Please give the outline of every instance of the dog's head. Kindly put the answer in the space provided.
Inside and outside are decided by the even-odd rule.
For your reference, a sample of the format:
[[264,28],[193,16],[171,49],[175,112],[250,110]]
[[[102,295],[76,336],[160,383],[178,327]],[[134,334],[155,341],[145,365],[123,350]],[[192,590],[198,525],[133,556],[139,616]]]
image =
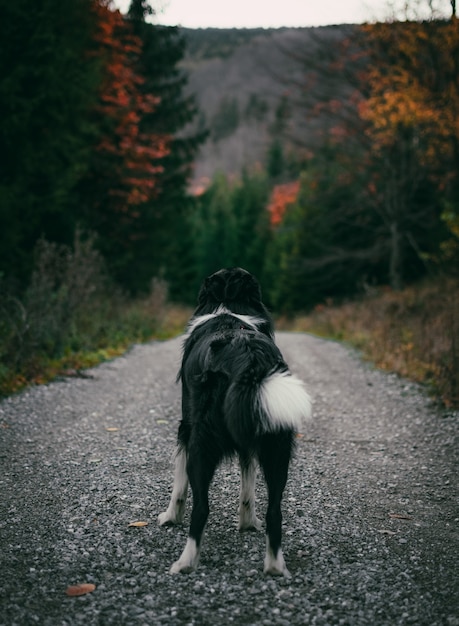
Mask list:
[[198,303],[200,307],[209,305],[215,307],[219,305],[224,305],[233,311],[233,305],[255,307],[261,305],[261,289],[257,280],[252,274],[241,268],[229,268],[219,270],[204,280],[198,295]]
[[221,306],[235,314],[256,316],[264,321],[257,327],[260,331],[272,338],[274,333],[273,322],[269,313],[261,299],[261,288],[256,278],[249,272],[241,268],[230,268],[219,270],[205,279],[199,291],[197,308],[194,314],[196,316],[215,313]]

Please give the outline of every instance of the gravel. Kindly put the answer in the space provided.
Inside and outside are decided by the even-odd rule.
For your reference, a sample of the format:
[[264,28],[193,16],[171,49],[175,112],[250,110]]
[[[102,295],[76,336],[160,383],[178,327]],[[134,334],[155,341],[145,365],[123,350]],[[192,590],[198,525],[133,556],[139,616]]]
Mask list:
[[[438,408],[419,386],[372,368],[345,346],[304,334],[278,333],[278,342],[292,370],[305,380],[314,401],[314,421],[301,433],[283,502],[284,522],[283,550],[292,578],[272,578],[262,575],[265,534],[237,532],[238,468],[234,462],[220,467],[211,488],[211,509],[199,569],[190,575],[168,575],[168,569],[184,547],[189,519],[190,501],[184,527],[158,528],[156,515],[167,507],[172,481],[172,459],[180,410],[180,391],[174,380],[179,366],[181,339],[133,347],[127,355],[88,371],[86,378],[73,378],[30,389],[0,403],[0,625],[194,625],[236,624],[259,625],[459,625],[457,560],[459,511],[457,499],[458,413]],[[67,597],[66,587],[80,583],[95,583],[95,591],[79,597]],[[267,497],[261,477],[257,480],[258,515],[263,518]],[[149,522],[145,527],[128,526],[135,521]]]

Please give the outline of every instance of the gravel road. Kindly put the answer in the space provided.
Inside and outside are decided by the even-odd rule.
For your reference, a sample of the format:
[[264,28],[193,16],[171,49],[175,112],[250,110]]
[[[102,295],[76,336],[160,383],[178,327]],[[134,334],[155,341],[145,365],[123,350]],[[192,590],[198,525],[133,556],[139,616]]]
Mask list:
[[[373,369],[345,346],[304,334],[278,333],[278,343],[293,371],[304,379],[313,398],[314,421],[300,436],[283,503],[285,556],[291,579],[264,577],[262,570],[265,542],[264,533],[237,532],[238,469],[235,463],[220,467],[211,488],[211,509],[199,569],[191,575],[169,575],[167,570],[183,549],[189,520],[190,501],[183,527],[158,528],[155,517],[167,507],[172,481],[172,458],[180,412],[180,389],[174,382],[180,359],[181,338],[134,347],[127,355],[88,371],[88,378],[74,378],[31,389],[0,403],[0,624],[6,626],[53,625],[208,625],[225,624],[391,626],[400,624],[459,626],[458,577],[458,413],[438,409],[417,385]],[[93,583],[97,589],[82,597],[67,597],[66,588],[77,583]],[[258,514],[264,518],[266,495],[260,476],[257,482]],[[134,521],[148,521],[145,527],[128,527]]]

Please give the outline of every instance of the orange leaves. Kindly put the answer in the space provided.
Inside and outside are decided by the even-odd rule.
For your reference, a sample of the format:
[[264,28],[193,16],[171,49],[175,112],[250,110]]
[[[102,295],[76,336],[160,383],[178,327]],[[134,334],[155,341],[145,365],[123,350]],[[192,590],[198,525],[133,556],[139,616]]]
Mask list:
[[96,585],[89,583],[83,583],[81,584],[74,585],[67,587],[65,594],[70,597],[75,597],[85,595],[92,592],[96,589]]
[[98,112],[102,119],[102,124],[107,130],[98,143],[97,150],[100,156],[107,159],[107,170],[113,187],[107,191],[114,210],[118,211],[127,206],[137,205],[148,201],[156,194],[157,174],[163,170],[154,162],[168,154],[169,137],[143,133],[140,129],[144,115],[153,113],[160,99],[152,93],[144,93],[145,78],[138,73],[137,67],[142,49],[142,41],[133,34],[129,21],[125,20],[119,11],[110,9],[110,3],[106,0],[94,0],[93,9],[97,19],[97,32],[94,40],[98,48],[98,54],[104,63],[104,80],[101,86],[100,101]]
[[449,22],[400,22],[366,25],[361,27],[364,34],[369,63],[364,79],[369,91],[369,97],[358,105],[359,117],[367,124],[367,134],[376,150],[395,144],[399,140],[400,132],[411,132],[419,145],[418,153],[421,162],[434,164],[439,155],[452,150],[453,143],[459,140],[459,92],[455,62],[459,53],[459,27],[456,19]]
[[294,203],[297,197],[300,186],[300,181],[298,181],[276,185],[273,189],[268,207],[268,210],[270,214],[270,222],[272,226],[276,226],[281,223],[287,207],[290,204]]

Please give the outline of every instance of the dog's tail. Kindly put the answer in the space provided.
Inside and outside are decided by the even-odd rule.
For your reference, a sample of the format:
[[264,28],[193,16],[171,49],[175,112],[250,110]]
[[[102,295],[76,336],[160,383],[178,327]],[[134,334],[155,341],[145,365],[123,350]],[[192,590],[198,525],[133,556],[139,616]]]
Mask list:
[[259,408],[263,431],[270,431],[287,428],[298,431],[301,427],[311,416],[311,399],[305,388],[304,383],[298,378],[287,371],[277,371],[267,376],[262,382],[258,391],[256,404]]
[[281,362],[267,370],[266,363],[259,363],[258,373],[252,368],[244,375],[231,384],[227,392],[224,407],[225,422],[229,431],[235,442],[243,446],[249,445],[255,438],[264,434],[277,432],[284,430],[300,431],[302,427],[311,416],[311,400],[302,381],[290,373],[285,364]]

